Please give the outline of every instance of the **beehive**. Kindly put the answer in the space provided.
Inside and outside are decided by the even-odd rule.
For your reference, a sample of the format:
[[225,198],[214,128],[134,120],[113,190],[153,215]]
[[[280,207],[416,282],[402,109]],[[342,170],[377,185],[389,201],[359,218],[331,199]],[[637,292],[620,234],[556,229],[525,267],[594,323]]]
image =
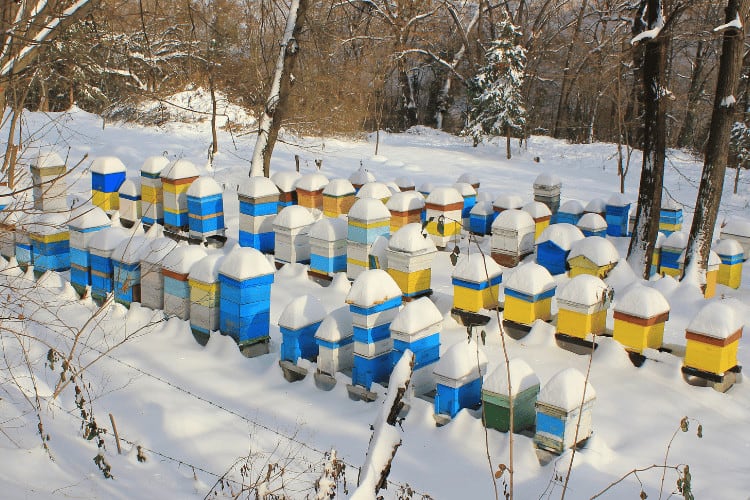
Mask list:
[[586,274],[576,276],[566,283],[557,288],[556,301],[558,308],[557,333],[585,340],[590,335],[600,335],[605,333],[606,323],[606,315],[612,291],[600,278]]
[[241,349],[254,348],[256,355],[268,351],[268,345],[270,322],[270,309],[271,287],[274,280],[274,268],[262,253],[252,248],[236,247],[226,256],[219,269],[220,291],[220,329],[222,334],[231,336],[238,344]]
[[164,258],[177,246],[176,242],[170,238],[164,237],[162,227],[155,223],[148,231],[152,234],[153,238],[148,240],[147,248],[141,259],[141,303],[143,307],[147,307],[156,310],[161,310],[164,306],[164,281],[162,271],[162,266]]
[[502,280],[503,269],[490,256],[484,256],[478,253],[460,256],[452,275],[453,293],[453,308],[464,311],[478,312],[482,309],[492,309],[497,307],[499,299],[499,287]]
[[310,210],[323,210],[323,191],[329,181],[325,175],[318,173],[309,173],[301,176],[295,183],[295,189],[297,196],[297,204]]
[[393,233],[407,224],[421,222],[425,204],[425,200],[421,193],[412,190],[393,194],[386,204],[391,215],[390,222],[390,232]]
[[645,349],[658,349],[662,346],[663,340],[664,326],[669,317],[670,307],[663,295],[657,290],[636,283],[627,288],[623,295],[617,298],[614,307],[614,323],[613,338],[629,351],[642,354]]
[[70,247],[69,243],[70,235],[68,225],[69,213],[55,212],[47,212],[38,216],[28,227],[28,234],[31,241],[33,255],[34,271],[39,275],[47,271],[62,271],[70,269]]
[[390,335],[390,324],[397,314],[402,301],[402,291],[385,270],[374,269],[362,272],[352,285],[346,299],[353,317],[354,357],[352,376],[352,384],[369,390],[372,384],[386,382],[390,376],[393,341]]
[[[481,393],[483,409],[483,418],[485,426],[506,433],[510,428],[510,401],[511,394],[513,401],[513,433],[533,428],[535,424],[535,404],[540,388],[540,381],[530,366],[520,358],[514,358],[509,361],[508,365],[502,364],[493,370],[484,380]],[[512,385],[508,383],[508,371],[510,371],[510,378]]]
[[221,290],[219,280],[219,269],[225,257],[223,253],[215,253],[206,256],[193,265],[188,276],[190,291],[190,326],[194,336],[202,344],[207,343],[211,332],[219,330],[220,326],[220,304]]
[[469,172],[465,172],[459,176],[456,182],[461,183],[466,183],[472,186],[475,190],[479,189],[480,185],[480,181],[478,177],[473,173]]
[[41,213],[34,211],[28,212],[22,211],[17,214],[17,218],[14,229],[15,237],[14,236],[15,256],[16,260],[19,266],[25,271],[27,266],[34,265],[33,258],[33,242],[29,236],[28,228]]
[[616,248],[609,240],[599,236],[590,236],[580,240],[576,241],[571,245],[571,249],[567,258],[567,263],[570,270],[570,276],[573,277],[583,274],[587,274],[604,279],[615,266],[620,258]]
[[31,170],[33,186],[34,209],[50,212],[55,211],[63,211],[68,209],[67,202],[67,182],[66,178],[67,168],[63,159],[55,152],[41,153],[37,158],[36,163],[31,166]]
[[199,176],[198,168],[191,162],[184,159],[178,159],[162,170],[161,175],[163,194],[164,227],[174,231],[189,231],[189,214],[187,192],[190,186]]
[[277,187],[279,192],[279,200],[278,211],[280,211],[287,206],[297,204],[297,194],[295,189],[295,185],[297,181],[301,176],[297,171],[279,171],[272,175],[271,179]]
[[192,267],[207,255],[205,250],[202,246],[192,245],[178,245],[163,259],[162,272],[164,283],[164,314],[168,317],[174,316],[184,320],[189,320],[191,306],[189,276]]
[[524,204],[521,196],[516,194],[502,193],[496,197],[493,201],[493,208],[496,213],[500,213],[506,210],[513,209],[522,209]]
[[682,230],[683,214],[681,205],[669,196],[663,196],[659,222],[659,231],[663,233],[667,236],[674,232]]
[[296,365],[299,358],[315,361],[318,355],[318,345],[315,340],[317,330],[323,320],[327,316],[327,312],[321,303],[312,295],[302,295],[294,299],[285,306],[279,318],[278,323],[282,336],[280,359]]
[[606,237],[607,225],[605,218],[596,213],[584,213],[577,222],[576,225],[586,237],[593,236]]
[[15,243],[16,227],[18,220],[18,213],[14,210],[2,210],[0,213],[0,256],[9,261],[11,257],[15,257],[16,250]]
[[292,205],[281,210],[274,220],[273,225],[275,237],[275,259],[277,266],[292,263],[308,264],[310,260],[310,253],[309,230],[314,220],[309,209],[299,205]]
[[542,232],[549,226],[552,213],[546,205],[537,201],[532,201],[523,206],[522,210],[528,213],[533,219],[535,223],[535,240],[538,239]]
[[536,225],[533,219],[527,212],[515,209],[506,209],[497,216],[491,226],[491,254],[497,263],[507,267],[514,267],[519,264],[521,260],[534,251],[534,244]]
[[558,211],[560,204],[560,197],[562,181],[556,175],[549,173],[541,173],[535,180],[533,184],[534,196],[534,200],[545,204],[553,215]]
[[529,326],[539,319],[546,321],[551,320],[551,300],[555,293],[556,284],[549,272],[543,267],[533,262],[529,262],[516,268],[507,279],[504,286],[505,300],[504,319],[519,324]]
[[606,203],[603,199],[599,198],[594,198],[588,202],[584,208],[584,214],[594,214],[599,215],[604,220],[606,216]]
[[736,241],[743,247],[743,254],[746,258],[750,256],[750,223],[747,219],[735,217],[728,220],[721,228],[720,239],[731,239]]
[[140,179],[126,179],[122,184],[118,191],[120,220],[122,225],[128,228],[133,226],[141,217],[142,213],[141,196],[142,196]]
[[143,223],[148,225],[155,224],[164,224],[163,199],[163,189],[161,179],[161,173],[165,167],[169,165],[169,160],[163,156],[152,156],[145,159],[141,169],[141,206]]
[[607,224],[607,236],[624,237],[629,236],[629,217],[631,204],[624,195],[615,192],[608,200],[605,207],[606,213],[605,217]]
[[568,368],[553,376],[544,386],[539,393],[536,404],[536,431],[534,437],[534,442],[537,447],[559,454],[589,438],[592,433],[592,410],[596,395],[595,390],[580,372],[573,368]]
[[405,176],[401,176],[396,178],[394,182],[398,187],[401,192],[411,191],[415,191],[415,184],[412,178]]
[[430,182],[424,182],[419,186],[418,190],[423,196],[426,199],[429,195],[435,188],[434,184]]
[[335,218],[341,215],[347,215],[355,200],[355,190],[352,184],[347,179],[332,179],[323,190],[323,214],[327,217]]
[[280,194],[277,185],[267,177],[256,176],[245,180],[238,188],[239,210],[239,242],[241,246],[254,248],[266,254],[274,251],[274,231],[273,224],[280,205]]
[[649,272],[649,276],[653,276],[660,273],[659,272],[661,264],[661,253],[662,247],[666,237],[662,232],[657,233],[657,237],[652,255],[652,260]]
[[362,166],[360,168],[351,174],[348,179],[351,183],[357,192],[364,184],[377,181],[374,175]]
[[461,230],[462,212],[464,200],[460,192],[454,188],[448,187],[437,187],[427,197],[425,206],[427,220],[426,231],[433,240],[438,248],[444,248],[450,241],[459,238]]
[[454,418],[461,409],[478,407],[481,403],[482,379],[486,372],[487,358],[484,351],[472,340],[468,342],[461,341],[450,347],[435,365],[434,372],[436,383],[436,395],[434,401],[434,410],[436,414],[443,414]]
[[440,338],[440,331],[442,327],[442,314],[428,298],[424,297],[408,303],[398,314],[390,326],[391,336],[393,340],[393,357],[392,362],[394,367],[408,348],[415,357],[410,386],[413,395],[425,394],[435,389],[435,382],[432,375],[434,363],[439,360]]
[[111,156],[97,157],[90,167],[92,179],[92,203],[101,208],[106,212],[110,212],[119,209],[119,197],[118,190],[126,178],[126,167],[117,157]]
[[687,246],[688,238],[687,234],[682,232],[674,232],[664,240],[661,247],[659,273],[671,276],[679,279],[682,274],[682,266],[680,263],[680,257]]
[[370,259],[372,244],[379,236],[388,234],[390,226],[390,213],[384,204],[379,199],[369,198],[359,198],[349,210],[348,221],[347,244],[347,274],[350,279],[355,279],[365,270],[370,269]]
[[580,230],[574,225],[566,223],[553,224],[544,230],[537,240],[536,245],[536,259],[537,263],[545,267],[551,274],[556,275],[566,273],[567,267],[567,260],[572,246],[575,242],[585,239]]
[[453,186],[461,195],[464,201],[461,214],[463,227],[469,228],[469,218],[471,210],[476,203],[477,192],[472,186],[471,184],[463,182],[456,182]]
[[469,218],[469,230],[474,234],[483,236],[491,233],[491,226],[497,214],[494,209],[491,201],[477,201],[470,211]]
[[104,300],[109,293],[113,292],[114,288],[114,264],[111,257],[114,250],[119,246],[122,241],[127,240],[132,237],[132,232],[118,225],[114,226],[97,231],[90,239],[88,244],[91,279],[91,291],[93,299]]
[[398,285],[405,297],[415,297],[431,293],[431,268],[437,250],[432,240],[423,238],[421,224],[417,223],[412,223],[404,226],[391,236],[386,252],[387,258],[387,272]]
[[742,266],[744,255],[742,247],[737,241],[729,239],[721,239],[714,249],[721,261],[717,277],[717,282],[735,289],[739,288],[741,284]]
[[692,374],[700,375],[711,380],[717,380],[727,372],[737,367],[737,354],[740,339],[742,335],[743,321],[736,312],[735,308],[723,301],[712,301],[705,305],[696,315],[688,325],[686,331],[686,346],[683,371],[692,371]]
[[380,200],[385,205],[388,201],[393,193],[386,183],[374,181],[363,184],[356,194],[356,198],[359,199],[371,198]]
[[315,334],[315,340],[318,346],[317,368],[321,372],[332,377],[336,372],[350,370],[353,366],[353,355],[354,343],[352,317],[349,307],[345,306],[334,310],[323,319]]
[[148,242],[141,231],[136,230],[136,234],[121,241],[113,251],[111,256],[113,267],[113,289],[115,301],[129,307],[132,302],[141,302],[141,273],[140,260],[148,248]]
[[339,272],[346,272],[347,264],[347,233],[348,225],[346,220],[337,218],[338,219],[323,218],[312,224],[309,231],[310,253],[310,272],[330,277]]
[[189,233],[191,238],[201,239],[212,236],[223,236],[225,231],[222,187],[211,177],[200,177],[190,184],[187,193]]

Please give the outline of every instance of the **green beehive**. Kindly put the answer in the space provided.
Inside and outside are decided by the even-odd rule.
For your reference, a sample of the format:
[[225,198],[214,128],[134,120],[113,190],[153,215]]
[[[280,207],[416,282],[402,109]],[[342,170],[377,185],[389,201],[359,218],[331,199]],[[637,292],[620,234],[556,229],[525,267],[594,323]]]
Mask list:
[[[482,389],[482,395],[483,411],[485,426],[506,433],[510,427],[510,413],[509,394],[513,394],[514,418],[514,433],[533,428],[535,424],[535,404],[540,388],[539,379],[529,365],[520,358],[510,360],[508,367],[503,363],[486,377]],[[509,369],[512,386],[512,391],[509,391],[508,376]]]

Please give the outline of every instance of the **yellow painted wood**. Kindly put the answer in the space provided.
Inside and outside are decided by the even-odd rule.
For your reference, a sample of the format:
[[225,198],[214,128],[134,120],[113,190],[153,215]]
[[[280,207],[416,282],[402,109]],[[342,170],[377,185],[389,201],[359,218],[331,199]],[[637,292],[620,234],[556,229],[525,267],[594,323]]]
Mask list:
[[427,233],[438,236],[451,236],[455,235],[460,234],[461,226],[459,222],[455,222],[447,221],[444,224],[444,231],[442,234],[438,231],[437,226],[438,225],[437,221],[432,221],[427,224],[426,229]]
[[416,211],[410,214],[404,215],[392,215],[390,222],[390,228],[391,234],[407,224],[412,223],[421,223],[421,215],[420,211]]
[[676,232],[681,231],[682,227],[682,223],[675,224],[663,223],[660,222],[659,226],[659,230],[663,231],[667,231]]
[[697,340],[692,340],[688,339],[686,345],[684,365],[703,371],[720,375],[737,365],[737,355],[739,340],[731,343],[726,346],[717,346],[701,342]]
[[119,210],[119,193],[115,191],[116,192],[107,193],[96,190],[92,190],[92,204],[99,207],[104,211]]
[[163,203],[163,192],[161,188],[156,188],[152,186],[142,185],[141,188],[141,199],[146,202],[153,203]]
[[325,216],[335,218],[343,214],[348,214],[349,211],[355,200],[354,194],[336,197],[323,195],[323,212]]
[[383,220],[371,222],[364,223],[350,218],[347,223],[352,226],[365,229],[369,229],[382,227],[389,226],[390,223],[389,220]]
[[715,297],[718,274],[718,269],[714,270],[706,271],[706,286],[704,292],[704,298],[710,298]]
[[567,335],[579,338],[584,339],[590,334],[594,334],[598,335],[605,332],[606,320],[606,309],[592,314],[586,314],[565,309],[559,309],[558,313],[557,328],[557,332]]
[[681,270],[680,269],[676,269],[665,267],[661,266],[663,267],[660,267],[660,273],[666,275],[671,276],[677,278],[679,278],[681,274]]
[[615,263],[604,266],[597,266],[590,260],[583,256],[578,256],[568,260],[570,267],[569,274],[571,278],[583,274],[592,275],[604,279],[615,265]]
[[179,194],[187,192],[187,191],[192,183],[172,184],[166,181],[163,181],[162,186],[163,190],[170,193]]
[[347,262],[364,268],[369,270],[369,262],[367,262],[347,257]]
[[215,307],[219,305],[220,299],[218,283],[206,283],[196,280],[189,280],[190,290],[190,302],[209,307]]
[[661,347],[663,342],[664,322],[657,323],[650,326],[643,326],[620,319],[615,319],[614,323],[613,338],[629,351],[640,353],[646,348],[657,349]]
[[323,209],[323,197],[322,192],[312,194],[298,190],[297,192],[298,200],[298,205],[311,209],[315,208],[318,209]]
[[69,231],[66,230],[59,233],[52,234],[46,235],[41,235],[33,233],[28,234],[31,240],[37,241],[41,243],[52,243],[64,241],[69,241]]
[[513,297],[506,295],[505,300],[504,318],[514,322],[526,325],[530,325],[539,318],[547,322],[551,317],[551,297],[535,302],[529,302]]
[[742,266],[744,264],[740,263],[730,265],[720,264],[717,279],[717,283],[728,286],[735,289],[739,288],[741,284]]
[[535,225],[535,241],[536,241],[544,230],[545,229],[549,226],[551,220],[547,219],[545,220],[537,221]]
[[388,268],[387,271],[397,284],[404,294],[411,294],[430,289],[431,283],[431,270],[430,268],[409,273]]

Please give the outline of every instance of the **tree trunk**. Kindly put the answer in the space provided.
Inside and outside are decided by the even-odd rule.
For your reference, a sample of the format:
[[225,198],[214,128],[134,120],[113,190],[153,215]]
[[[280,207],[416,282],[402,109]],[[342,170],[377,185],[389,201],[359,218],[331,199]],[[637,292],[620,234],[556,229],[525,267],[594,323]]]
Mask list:
[[719,65],[717,85],[702,175],[696,202],[695,212],[686,250],[685,275],[691,279],[698,279],[698,283],[704,283],[706,269],[723,188],[731,127],[736,106],[735,95],[738,89],[741,70],[745,35],[744,25],[747,20],[750,9],[750,0],[728,0],[725,19],[728,24],[739,18],[743,26],[725,28]]
[[[627,260],[635,272],[648,280],[653,252],[657,236],[662,194],[666,144],[666,109],[667,99],[664,79],[665,75],[666,57],[669,40],[667,33],[660,33],[653,38],[641,43],[645,44],[643,67],[644,113],[643,122],[643,158],[635,225],[629,247]],[[659,27],[659,23],[663,23],[661,0],[648,0],[646,12],[647,24],[649,30]]]
[[583,0],[575,23],[574,32],[567,50],[565,65],[563,69],[563,75],[556,119],[553,131],[553,136],[558,139],[564,134],[568,137],[570,136],[568,128],[568,102],[573,79],[570,67],[575,46],[580,38],[581,28],[588,0]]
[[506,126],[506,157],[509,161],[512,157],[511,152],[511,130],[509,126]]
[[290,5],[288,18],[277,61],[270,93],[260,120],[258,135],[251,163],[249,176],[270,176],[270,160],[286,109],[288,98],[293,81],[291,74],[294,68],[299,50],[298,39],[303,23],[309,0],[292,0]]
[[736,166],[736,170],[734,179],[733,192],[736,195],[738,192],[738,186],[740,175],[740,170],[742,167],[742,162],[739,162]]
[[[218,148],[217,127],[216,123],[217,113],[217,103],[215,91],[215,87],[213,75],[211,74],[209,77],[209,87],[212,105],[211,126],[212,136],[211,155],[211,159],[218,152]],[[209,71],[213,71],[210,68]]]
[[682,127],[678,136],[677,146],[682,148],[687,147],[694,147],[695,131],[697,119],[697,104],[703,92],[705,84],[705,80],[703,76],[705,64],[705,59],[709,46],[704,44],[702,40],[698,42],[696,50],[696,55],[691,74],[691,78],[690,87],[687,95],[686,112]]

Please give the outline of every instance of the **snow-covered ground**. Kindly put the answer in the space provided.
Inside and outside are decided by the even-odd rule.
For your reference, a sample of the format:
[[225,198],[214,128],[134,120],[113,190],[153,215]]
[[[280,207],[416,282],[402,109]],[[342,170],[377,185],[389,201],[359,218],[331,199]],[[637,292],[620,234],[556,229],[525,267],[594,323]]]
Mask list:
[[[326,289],[308,279],[302,266],[288,266],[276,273],[271,305],[271,355],[244,359],[231,339],[214,334],[205,348],[195,343],[187,323],[138,306],[112,306],[87,324],[96,306],[80,299],[65,285],[64,274],[35,283],[9,269],[0,273],[3,362],[0,407],[0,484],[3,498],[203,498],[228,470],[232,469],[214,490],[221,496],[258,481],[262,493],[283,485],[282,493],[294,498],[304,497],[320,474],[324,452],[333,448],[346,464],[348,491],[352,493],[386,389],[373,386],[382,395],[374,404],[349,400],[344,375],[330,393],[317,389],[311,376],[297,383],[285,382],[278,364],[281,337],[276,323],[287,302],[303,294],[314,294],[329,311],[343,306],[349,283],[340,278]],[[567,497],[589,498],[631,470],[658,464],[689,464],[695,498],[742,498],[747,497],[750,393],[747,383],[738,384],[725,394],[687,385],[682,379],[680,358],[665,353],[635,369],[618,343],[604,337],[593,358],[590,381],[596,391],[592,438],[575,456]],[[617,192],[616,149],[612,144],[573,145],[539,136],[505,161],[504,141],[474,148],[468,140],[421,127],[403,134],[381,133],[377,157],[373,140],[293,138],[276,145],[271,171],[294,169],[294,154],[300,155],[302,173],[316,171],[314,160],[323,159],[321,172],[330,178],[347,177],[362,164],[382,182],[409,175],[417,184],[451,185],[465,171],[481,178],[481,191],[518,194],[530,201],[533,179],[547,171],[563,179],[562,198],[587,201]],[[26,114],[23,130],[29,134],[22,162],[32,162],[40,148],[54,147],[72,166],[88,155],[70,176],[70,202],[78,204],[90,197],[90,163],[95,156],[117,155],[135,177],[144,159],[152,154],[191,160],[223,186],[230,248],[238,239],[236,186],[246,177],[255,137],[220,131],[220,153],[208,165],[209,125],[203,121],[157,128],[104,124],[99,117],[76,110],[68,114]],[[407,482],[417,493],[437,498],[494,498],[493,472],[508,461],[508,435],[491,430],[485,435],[479,411],[463,411],[447,425],[436,428],[429,401],[415,399],[400,429],[402,444],[393,463],[386,498],[395,498]],[[84,332],[75,351],[82,365],[107,352],[83,374],[84,392],[100,426],[111,430],[108,413],[115,417],[124,452],[118,456],[111,431],[103,435],[113,480],[105,479],[92,459],[98,454],[96,441],[81,438],[81,420],[72,385],[51,399],[60,371],[59,359],[52,370],[45,362],[49,347],[7,334],[6,330],[25,331],[66,352],[80,328]],[[529,436],[515,435],[515,498],[558,497],[571,453],[541,466]],[[506,340],[511,356],[526,360],[543,384],[563,368],[574,367],[585,373],[589,359],[558,348],[550,330],[541,325],[521,340]],[[689,228],[702,164],[680,150],[669,152],[665,183],[668,193],[686,209],[685,228]],[[658,285],[672,308],[665,332],[665,345],[684,346],[684,329],[704,301],[697,289],[664,280]],[[440,252],[433,267],[432,298],[444,317],[440,351],[466,339],[466,331],[450,318],[452,294],[449,252]],[[636,498],[642,487],[651,499],[660,496],[662,469],[653,469],[631,476],[607,492],[603,498]],[[732,195],[730,170],[719,219],[750,215],[748,183],[741,181],[739,195]],[[737,291],[719,285],[716,301],[729,296],[747,326],[750,295],[746,284]],[[503,359],[497,321],[488,324],[485,350],[491,372]],[[617,294],[636,278],[622,263],[608,281]],[[639,175],[640,154],[634,153],[625,192],[634,202]],[[19,342],[26,346],[40,400],[36,400]],[[40,445],[35,408],[40,406],[49,454]],[[663,496],[675,491],[676,473],[667,469]],[[739,345],[739,364],[750,365],[746,339]],[[675,434],[684,416],[692,418],[689,432]],[[627,248],[627,239],[612,239],[622,256]],[[477,251],[461,240],[461,253]],[[138,445],[147,461],[137,461]],[[698,423],[702,424],[702,439],[695,434]],[[750,283],[750,271],[745,270],[743,283]]]

